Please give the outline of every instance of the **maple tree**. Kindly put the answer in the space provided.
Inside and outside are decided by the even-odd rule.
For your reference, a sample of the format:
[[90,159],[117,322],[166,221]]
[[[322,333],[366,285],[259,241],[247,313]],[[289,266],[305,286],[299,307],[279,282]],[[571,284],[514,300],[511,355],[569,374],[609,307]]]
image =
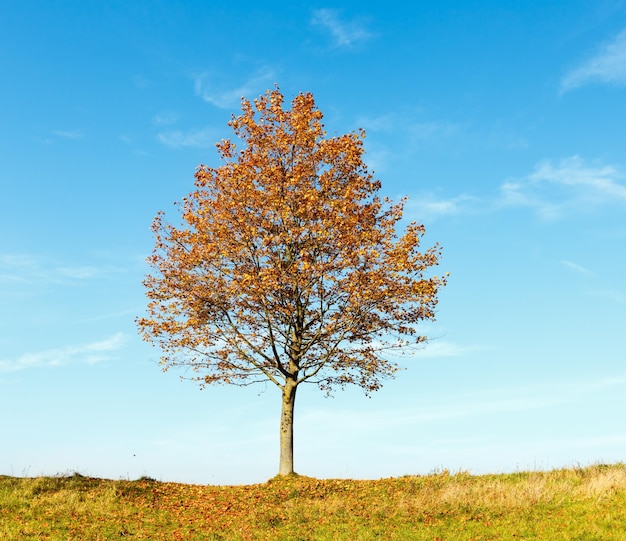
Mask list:
[[279,475],[293,474],[293,416],[297,388],[303,383],[314,383],[325,391],[355,383],[368,393],[379,389],[382,380],[395,373],[399,366],[384,355],[384,350],[422,343],[426,339],[416,331],[419,321],[434,319],[438,289],[445,284],[445,276],[427,275],[440,257],[439,245],[419,251],[425,227],[411,222],[400,237],[395,230],[403,214],[403,201],[395,203],[378,195],[381,185],[364,164],[363,131],[328,138],[312,94],[302,92],[292,100],[291,110],[284,108],[284,97],[277,87],[251,102],[242,98],[242,115],[233,117],[229,124],[243,144],[240,149],[229,139],[216,144],[223,163],[220,167],[199,166],[195,175],[195,190],[179,204],[181,219],[179,227],[166,222],[162,211],[154,218],[155,249],[149,260],[153,271],[144,281],[149,301],[146,316],[137,319],[143,337],[161,348],[163,369],[182,366],[192,369],[192,378],[203,386],[215,383],[245,385],[269,380],[282,391]]

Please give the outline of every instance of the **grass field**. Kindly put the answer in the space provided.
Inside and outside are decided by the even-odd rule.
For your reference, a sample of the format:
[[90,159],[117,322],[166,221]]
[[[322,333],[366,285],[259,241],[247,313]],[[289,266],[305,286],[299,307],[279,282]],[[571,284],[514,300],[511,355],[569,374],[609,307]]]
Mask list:
[[453,540],[626,540],[626,464],[615,464],[551,471],[475,476],[464,473],[450,474],[446,471],[426,476],[410,476],[372,481],[322,480],[298,476],[273,479],[264,484],[245,486],[205,486],[164,483],[146,479],[134,481],[114,481],[90,478],[79,475],[32,478],[0,477],[0,540],[32,540],[82,541],[132,539],[163,540]]

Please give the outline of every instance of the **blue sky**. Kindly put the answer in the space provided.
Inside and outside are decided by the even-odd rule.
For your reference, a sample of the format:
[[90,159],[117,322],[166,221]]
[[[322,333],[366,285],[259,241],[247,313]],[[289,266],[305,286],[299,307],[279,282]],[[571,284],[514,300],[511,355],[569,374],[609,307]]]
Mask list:
[[426,224],[425,245],[439,242],[445,249],[440,271],[450,271],[449,284],[441,294],[437,321],[423,328],[432,339],[426,349],[398,360],[407,369],[368,400],[357,388],[326,398],[313,387],[301,389],[296,406],[295,470],[310,476],[369,478],[425,473],[443,468],[481,473],[626,461],[626,1],[454,1],[409,3],[401,8],[365,1],[331,4],[170,1],[66,1],[3,0],[0,21],[0,307],[0,393],[1,419],[0,474],[35,475],[78,471],[86,475],[132,479],[145,474],[163,480],[216,484],[261,482],[277,473],[279,393],[273,386],[199,388],[158,367],[159,352],[139,339],[134,320],[145,308],[142,280],[153,241],[149,225],[159,209],[174,216],[173,202],[191,192],[195,167],[218,164],[214,142],[232,136],[226,122],[239,111],[240,96],[254,98],[277,83],[288,100],[300,91],[313,92],[330,134],[366,129],[366,160],[391,198],[410,196],[405,218]]

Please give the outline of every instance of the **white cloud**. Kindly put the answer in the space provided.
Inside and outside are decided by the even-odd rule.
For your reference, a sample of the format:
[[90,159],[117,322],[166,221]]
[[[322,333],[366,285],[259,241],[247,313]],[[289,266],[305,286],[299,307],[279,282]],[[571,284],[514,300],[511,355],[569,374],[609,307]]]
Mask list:
[[25,254],[0,254],[0,267],[12,267],[31,268],[37,266],[38,262],[37,258],[31,255]]
[[[542,395],[530,389],[513,389],[507,391],[463,395],[453,402],[430,403],[426,405],[407,405],[394,410],[386,408],[379,411],[369,411],[364,416],[362,410],[329,410],[317,409],[302,414],[299,423],[311,427],[311,431],[337,432],[345,437],[347,428],[352,432],[383,433],[390,430],[401,433],[403,429],[412,430],[418,425],[480,417],[548,408],[563,402],[564,398],[546,394]],[[333,440],[332,435],[324,439]]]
[[412,195],[404,207],[412,218],[419,221],[435,219],[442,216],[450,216],[483,212],[495,212],[513,208],[527,208],[537,213],[543,219],[554,220],[571,213],[592,213],[611,206],[626,206],[626,173],[617,166],[587,161],[576,155],[559,161],[546,160],[538,163],[530,174],[517,179],[508,179],[500,185],[497,193],[484,195],[479,197],[464,193],[443,199],[429,192]]
[[194,86],[196,94],[205,101],[219,108],[228,109],[238,108],[241,102],[242,97],[252,98],[263,93],[272,82],[273,84],[274,74],[273,70],[268,67],[263,67],[256,72],[249,80],[234,88],[225,88],[223,84],[218,81],[216,77],[211,77],[207,74],[202,74],[196,77]]
[[360,41],[365,41],[373,36],[362,24],[355,21],[346,22],[339,19],[339,11],[332,9],[319,9],[314,11],[311,23],[324,28],[329,31],[336,47],[350,47]]
[[141,311],[145,309],[143,305],[132,308],[122,310],[110,313],[101,314],[84,318],[77,321],[78,323],[98,321],[109,319],[113,319],[133,314],[134,315],[141,313]]
[[384,408],[379,411],[369,410],[365,416],[361,409],[357,410],[315,409],[302,414],[299,423],[309,426],[316,425],[330,431],[334,430],[345,435],[346,427],[358,432],[362,429],[372,432],[390,430],[398,431],[398,427],[405,426],[409,428],[419,424],[486,416],[543,409],[565,404],[580,402],[581,398],[609,392],[626,386],[626,374],[616,374],[610,377],[566,382],[552,381],[531,385],[501,387],[460,394],[455,400],[436,401],[420,404],[411,399],[412,404],[407,404],[395,409]]
[[60,366],[76,363],[83,363],[92,364],[109,360],[114,358],[113,352],[122,348],[127,341],[123,333],[117,333],[109,338],[99,341],[78,345],[46,350],[34,353],[26,353],[15,359],[0,359],[0,373],[7,373],[32,368]]
[[0,282],[27,283],[30,281],[28,277],[33,275],[33,273],[37,273],[38,263],[36,259],[32,256],[21,254],[0,254]]
[[417,358],[430,358],[453,357],[461,357],[479,351],[486,349],[480,346],[463,346],[452,342],[436,340],[431,340],[426,345],[423,350],[416,355]]
[[537,166],[534,173],[529,176],[531,181],[541,182],[545,181],[555,184],[578,187],[586,190],[588,195],[602,199],[618,197],[617,198],[626,200],[626,187],[616,181],[623,177],[614,166],[589,166],[578,155],[562,160],[556,167],[549,161],[544,161]]
[[112,267],[100,267],[85,265],[59,265],[52,261],[27,254],[0,254],[0,282],[5,281],[27,284],[49,283],[63,285],[69,285],[100,277],[119,270]]
[[217,141],[216,135],[213,130],[206,128],[208,129],[197,130],[185,132],[180,130],[174,130],[166,132],[162,132],[157,135],[159,141],[163,144],[170,147],[177,148],[191,147],[204,148],[209,147]]
[[626,304],[626,292],[620,290],[614,289],[604,289],[600,290],[595,290],[588,293],[597,298],[620,304]]
[[394,130],[396,122],[394,116],[390,114],[382,115],[375,117],[361,116],[356,119],[356,124],[366,130],[366,132],[372,131],[374,132],[378,131],[389,132]]
[[564,92],[580,87],[586,84],[595,82],[620,85],[626,85],[626,30],[624,30],[612,41],[606,44],[598,54],[578,67],[568,73],[561,82],[561,91]]
[[133,77],[133,81],[134,85],[138,88],[143,89],[150,87],[154,85],[153,81],[149,79],[149,78],[142,74],[138,74]]
[[417,123],[411,126],[409,130],[412,137],[421,140],[429,140],[447,138],[456,135],[460,132],[460,126],[453,123],[443,121],[445,122],[427,122]]
[[69,139],[76,139],[83,138],[84,136],[83,132],[80,130],[57,130],[53,132],[56,136]]
[[612,204],[626,203],[626,186],[621,182],[625,175],[614,166],[588,163],[576,155],[562,160],[556,164],[549,160],[539,163],[531,174],[521,180],[508,180],[501,185],[497,207],[532,207],[542,218],[555,219],[569,211],[581,212],[594,210],[601,206]]
[[384,146],[384,145],[373,144],[369,144],[365,154],[365,160],[370,173],[380,173],[386,171],[392,161],[393,161],[394,153]]
[[179,117],[176,113],[169,111],[162,111],[153,116],[152,121],[155,126],[169,126],[174,124],[178,121]]
[[564,212],[564,205],[563,201],[559,199],[552,201],[548,200],[547,196],[543,196],[534,192],[525,182],[514,182],[506,181],[500,188],[500,195],[496,204],[499,207],[525,207],[533,209],[540,217],[546,220],[554,220],[561,216]]
[[65,278],[81,280],[94,278],[101,274],[101,269],[91,266],[80,266],[76,267],[58,267],[56,270],[60,278]]
[[481,201],[478,198],[465,194],[446,199],[441,199],[431,194],[426,193],[412,197],[408,201],[405,206],[408,212],[418,221],[431,220],[443,216],[449,216],[472,212],[474,207]]
[[368,131],[397,132],[402,131],[410,140],[419,142],[444,139],[462,134],[463,130],[463,126],[456,123],[444,120],[415,121],[406,117],[400,118],[391,114],[374,117],[361,116],[357,118],[356,124],[364,128]]
[[594,274],[592,271],[583,266],[568,260],[563,260],[562,259],[561,264],[572,270],[581,274],[585,274],[589,275]]

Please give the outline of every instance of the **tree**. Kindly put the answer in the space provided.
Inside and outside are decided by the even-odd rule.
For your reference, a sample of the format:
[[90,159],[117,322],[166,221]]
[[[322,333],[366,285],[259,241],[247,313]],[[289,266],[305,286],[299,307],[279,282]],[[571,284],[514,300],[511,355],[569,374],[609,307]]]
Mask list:
[[284,98],[277,87],[252,102],[242,98],[242,113],[228,123],[244,144],[240,150],[231,140],[223,140],[216,145],[224,164],[217,168],[200,165],[195,174],[195,190],[179,204],[181,219],[179,227],[166,223],[161,211],[152,223],[157,245],[149,261],[154,272],[144,280],[149,300],[146,317],[137,319],[143,338],[161,347],[163,368],[187,366],[201,386],[217,383],[244,385],[269,380],[281,390],[282,408],[280,423],[280,476],[293,473],[293,421],[296,392],[301,383],[313,383],[325,391],[355,383],[369,393],[380,388],[382,380],[393,375],[399,366],[384,356],[385,350],[424,342],[416,327],[421,320],[433,320],[438,289],[445,284],[445,277],[425,276],[431,267],[438,265],[439,245],[422,252],[418,250],[425,227],[411,222],[400,238],[395,231],[403,213],[403,201],[396,204],[377,195],[381,187],[363,163],[363,131],[328,138],[312,94],[302,93],[293,98],[291,110],[283,109]]

